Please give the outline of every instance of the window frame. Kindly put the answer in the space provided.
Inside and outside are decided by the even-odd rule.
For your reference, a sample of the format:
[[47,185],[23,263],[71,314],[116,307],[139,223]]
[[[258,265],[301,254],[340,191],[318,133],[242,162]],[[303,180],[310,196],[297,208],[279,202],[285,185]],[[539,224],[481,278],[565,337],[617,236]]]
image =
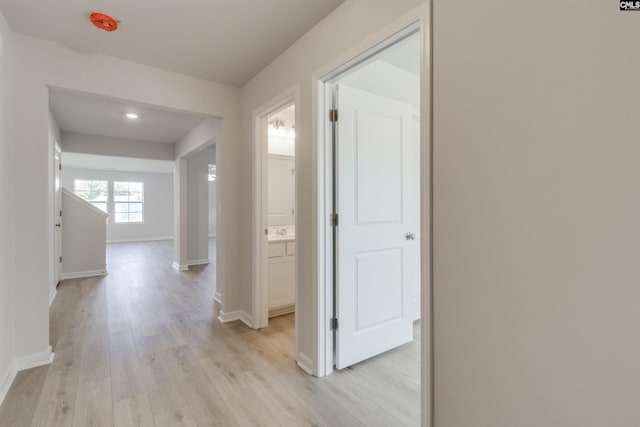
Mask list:
[[[112,180],[113,208],[113,223],[121,225],[132,224],[144,224],[145,220],[145,199],[144,201],[145,188],[144,181],[128,181],[122,180],[120,181]],[[121,184],[127,184],[127,201],[116,200],[116,187]],[[131,194],[132,192],[130,188],[131,184],[139,184],[141,189],[140,192],[140,201],[131,201]],[[140,204],[140,212],[131,212],[129,204]],[[126,204],[128,210],[123,212],[118,211],[117,208],[118,204]],[[132,214],[140,214],[140,221],[133,221],[130,219]],[[118,216],[123,214],[127,214],[128,220],[124,221],[118,219]]]
[[[73,185],[73,194],[89,203],[98,209],[105,213],[110,214],[109,210],[110,204],[110,182],[108,179],[76,178],[75,177]],[[95,201],[89,200],[78,194],[78,181],[90,182],[90,195],[94,193],[93,185],[95,182],[106,183],[106,201]],[[104,204],[105,210],[95,204]]]

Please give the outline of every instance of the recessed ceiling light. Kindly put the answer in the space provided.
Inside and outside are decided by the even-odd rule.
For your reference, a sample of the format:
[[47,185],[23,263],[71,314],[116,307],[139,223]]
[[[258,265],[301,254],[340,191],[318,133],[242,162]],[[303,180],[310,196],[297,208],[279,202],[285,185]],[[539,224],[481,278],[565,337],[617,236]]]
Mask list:
[[128,118],[134,120],[139,118],[138,114],[132,113],[127,113],[126,116]]

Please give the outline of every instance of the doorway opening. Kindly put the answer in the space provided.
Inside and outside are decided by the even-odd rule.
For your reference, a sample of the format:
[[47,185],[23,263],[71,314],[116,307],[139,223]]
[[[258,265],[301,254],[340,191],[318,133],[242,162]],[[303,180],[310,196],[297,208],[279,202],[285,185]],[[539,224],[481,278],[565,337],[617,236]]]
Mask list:
[[260,211],[259,215],[260,233],[259,255],[260,271],[257,283],[258,290],[256,325],[260,328],[268,326],[270,318],[286,315],[293,319],[296,306],[296,264],[295,163],[295,145],[296,141],[295,120],[295,105],[293,100],[288,99],[277,103],[265,111],[257,120],[260,145],[261,180],[260,185]]
[[[108,269],[113,278],[116,271],[139,266],[147,255],[154,259],[164,259],[172,266],[176,240],[182,243],[179,253],[183,267],[206,265],[214,258],[211,280],[213,295],[217,281],[215,224],[219,219],[216,197],[208,201],[218,188],[208,181],[210,165],[216,168],[216,155],[221,143],[217,138],[220,119],[195,113],[95,94],[49,87],[49,136],[52,155],[52,228],[54,232],[52,274],[54,285],[59,279],[77,279],[105,275]],[[175,172],[178,164],[183,165],[180,177]],[[176,178],[180,178],[180,187],[176,190]],[[177,210],[178,195],[182,197]]]
[[376,389],[397,391],[387,398],[402,402],[402,412],[416,422],[423,415],[429,417],[428,408],[422,404],[430,395],[430,261],[431,246],[430,189],[431,160],[429,138],[428,10],[417,11],[413,25],[406,20],[386,30],[377,43],[356,50],[318,73],[318,222],[320,268],[318,274],[318,376],[356,365],[361,370],[391,369],[376,385]]
[[[333,213],[334,305],[334,365],[339,370],[414,341],[414,332],[419,336],[420,300],[420,54],[419,32],[415,31],[360,64],[336,76],[329,84],[332,105],[333,187]],[[419,379],[419,345],[415,345],[416,375]]]

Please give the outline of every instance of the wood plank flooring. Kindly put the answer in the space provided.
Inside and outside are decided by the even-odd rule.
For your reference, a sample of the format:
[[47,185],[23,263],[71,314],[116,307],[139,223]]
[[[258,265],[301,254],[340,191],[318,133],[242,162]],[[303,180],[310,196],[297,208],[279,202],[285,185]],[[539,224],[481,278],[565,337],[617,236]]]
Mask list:
[[238,321],[224,325],[217,321],[212,302],[215,286],[215,264],[182,272],[171,269],[171,241],[108,245],[108,276],[101,278],[68,280],[61,283],[51,311],[51,340],[55,353],[54,364],[20,372],[0,409],[0,426],[351,426],[419,426],[419,325],[415,327],[414,342],[324,378],[310,377],[296,366],[294,358],[294,316],[286,315],[271,319],[269,328],[253,331]]

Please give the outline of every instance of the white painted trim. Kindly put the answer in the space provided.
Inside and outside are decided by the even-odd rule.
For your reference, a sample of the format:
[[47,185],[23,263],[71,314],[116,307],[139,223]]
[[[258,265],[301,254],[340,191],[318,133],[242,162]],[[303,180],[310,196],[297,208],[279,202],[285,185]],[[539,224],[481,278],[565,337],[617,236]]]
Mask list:
[[177,262],[174,261],[172,265],[173,268],[178,271],[184,271],[188,270],[189,266],[188,264],[184,264],[182,265]]
[[3,375],[0,380],[0,404],[1,406],[11,386],[17,374],[17,370],[15,367],[15,363],[11,362],[8,367],[6,372]]
[[317,173],[315,186],[317,202],[317,211],[314,227],[317,231],[316,240],[316,257],[317,297],[316,330],[316,349],[315,360],[317,368],[313,374],[320,377],[330,374],[333,368],[333,333],[327,326],[332,316],[332,300],[333,290],[330,281],[332,277],[333,264],[332,240],[330,234],[331,228],[328,222],[324,222],[332,215],[332,205],[326,201],[331,200],[332,181],[330,173],[326,169],[331,167],[329,161],[332,157],[332,143],[326,143],[332,131],[327,115],[329,109],[334,107],[326,101],[331,100],[331,88],[314,75],[317,91],[312,92],[313,100],[312,105],[314,118],[312,134],[316,135],[316,155]]
[[295,304],[296,303],[282,306],[272,309],[270,309],[268,314],[269,318],[283,315],[293,313],[295,312]]
[[14,366],[17,371],[20,371],[33,368],[50,364],[53,362],[55,354],[52,351],[52,347],[49,345],[48,349],[42,352],[23,356],[14,360]]
[[2,404],[19,370],[20,371],[50,364],[53,362],[55,354],[52,351],[52,347],[50,346],[43,352],[29,355],[14,359],[10,364],[7,369],[0,379],[0,405]]
[[432,9],[434,4],[430,2],[421,13],[420,28],[420,111],[421,119],[420,123],[421,193],[420,199],[421,219],[421,261],[421,374],[421,427],[435,426],[434,409],[434,400],[435,396],[433,379],[434,359],[434,350],[433,341],[434,337],[433,320],[434,313],[433,298],[433,249],[434,245],[433,234],[434,217],[433,212],[433,173],[434,169],[433,148],[433,96],[433,81],[432,68],[433,64],[432,43],[433,19]]
[[253,320],[252,316],[247,313],[246,311],[242,310],[238,310],[227,313],[220,311],[219,313],[218,320],[222,323],[228,323],[234,321],[240,320],[248,326],[248,327],[253,328]]
[[72,200],[89,210],[106,218],[107,218],[111,215],[96,207],[92,204],[81,198],[71,191],[62,186],[62,193],[67,196]]
[[[317,203],[317,209],[314,216],[315,242],[317,249],[317,295],[317,308],[316,347],[314,375],[323,376],[330,374],[333,370],[333,332],[329,329],[330,320],[333,316],[333,278],[332,252],[333,242],[332,229],[328,221],[331,208],[329,203],[332,199],[331,170],[331,129],[328,125],[327,114],[329,107],[330,82],[348,69],[390,46],[412,28],[418,28],[421,34],[421,142],[423,149],[421,153],[421,164],[430,167],[431,133],[430,127],[431,109],[430,39],[431,25],[431,3],[425,2],[332,61],[315,71],[312,76],[312,85],[317,88],[312,93],[312,134],[316,139],[315,159],[317,174],[312,190],[312,197]],[[431,289],[430,268],[431,262],[430,253],[423,248],[431,245],[430,238],[423,239],[422,278],[422,316],[423,320],[422,337],[422,425],[426,426],[431,424],[431,339],[431,325],[426,323],[426,319],[431,319],[430,301]],[[421,184],[421,207],[426,214],[422,214],[421,235],[430,236],[431,220],[430,207],[431,187],[423,185],[425,177],[423,174]],[[424,268],[429,269],[429,275],[425,274]]]
[[214,294],[214,296],[213,300],[216,302],[220,304],[222,303],[222,296],[219,291],[216,290]]
[[302,353],[298,353],[297,358],[297,365],[304,371],[310,375],[314,375],[313,362],[311,358],[306,355]]
[[165,236],[161,237],[148,237],[128,239],[123,239],[107,240],[107,244],[127,243],[140,242],[164,241],[171,241],[173,240],[173,236]]
[[50,293],[50,297],[49,306],[50,308],[54,300],[57,295],[57,289],[53,288],[55,289]]
[[107,274],[107,270],[105,269],[103,270],[99,270],[79,272],[63,273],[62,276],[62,280],[73,279],[93,277],[99,276],[103,276]]
[[216,234],[209,234],[208,237],[211,238],[216,238]]
[[208,259],[192,260],[187,261],[188,266],[194,266],[201,265],[205,265],[210,263],[210,260],[207,258]]
[[[293,105],[300,107],[300,85],[296,84],[280,93],[253,111],[253,201],[252,205],[253,223],[253,260],[252,283],[252,316],[255,321],[255,328],[262,328],[268,325],[269,312],[268,303],[268,292],[263,292],[264,287],[268,280],[267,263],[267,240],[262,230],[268,226],[267,217],[267,165],[268,147],[264,132],[268,115],[288,106]],[[296,257],[295,267],[296,307],[298,300],[297,284],[298,280],[298,258]],[[295,178],[296,204],[301,199],[296,195],[299,188],[297,174]],[[296,108],[295,112],[296,118],[295,122],[300,124],[300,108]],[[297,214],[299,210],[296,205],[294,222],[297,223]],[[295,146],[297,151],[299,144],[297,131]],[[298,337],[296,337],[296,354],[298,347]],[[299,157],[295,155],[297,164]],[[296,163],[295,168],[299,168]]]

